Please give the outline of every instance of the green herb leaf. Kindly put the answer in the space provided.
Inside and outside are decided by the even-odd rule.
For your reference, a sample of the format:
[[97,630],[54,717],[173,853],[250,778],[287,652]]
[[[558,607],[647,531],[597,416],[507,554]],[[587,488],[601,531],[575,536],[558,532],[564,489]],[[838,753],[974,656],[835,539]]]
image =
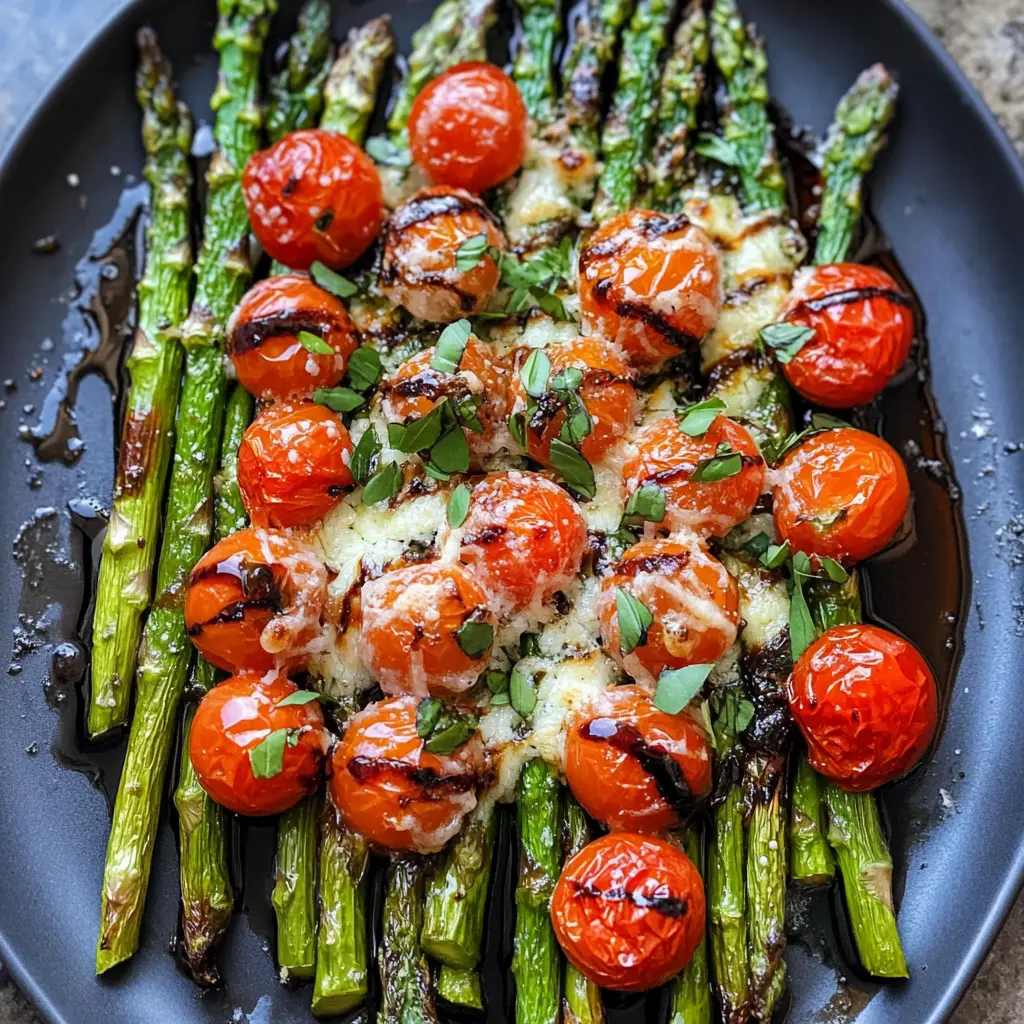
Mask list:
[[831,581],[838,583],[842,583],[848,578],[848,574],[841,564],[832,558],[827,556],[818,556],[818,561]]
[[510,682],[510,674],[498,671],[490,671],[486,673],[485,680],[489,691],[493,694],[498,694],[505,693],[509,690]]
[[440,335],[433,355],[430,361],[431,368],[444,373],[453,374],[458,371],[459,365],[472,331],[470,321],[462,319],[447,326]]
[[779,545],[770,545],[761,557],[760,561],[768,570],[773,570],[784,564],[790,556],[791,551],[788,540]]
[[520,378],[528,395],[534,398],[539,398],[547,392],[551,368],[550,359],[542,349],[533,349],[520,370]]
[[534,288],[531,293],[537,305],[547,314],[558,321],[566,322],[570,319],[562,301],[555,293]]
[[514,289],[528,290],[539,285],[550,275],[544,266],[533,261],[523,262],[507,252],[501,252],[498,256],[498,260],[501,282],[504,286]]
[[566,418],[559,432],[559,437],[566,443],[576,448],[593,432],[593,420],[577,392],[561,392],[564,396],[563,404],[566,414]]
[[297,730],[282,728],[271,731],[259,744],[247,751],[254,778],[272,778],[281,772],[283,768],[283,759],[286,746],[295,744],[291,740],[291,734],[299,735]]
[[537,703],[537,697],[535,685],[532,677],[516,666],[512,670],[510,681],[509,692],[510,701],[514,710],[525,719],[531,715]]
[[369,505],[385,500],[389,500],[397,494],[401,488],[403,480],[402,470],[397,463],[389,462],[379,469],[367,483],[363,492],[362,499],[364,504]]
[[471,487],[465,483],[461,483],[451,493],[447,507],[447,519],[451,527],[456,528],[460,527],[466,519],[468,513],[471,494]]
[[644,522],[659,523],[664,520],[666,511],[666,497],[664,489],[659,484],[645,483],[630,495],[626,505],[623,521],[629,525],[638,525]]
[[726,408],[725,402],[717,398],[712,398],[676,412],[679,419],[679,429],[684,433],[693,437],[702,437],[707,431],[716,417]]
[[472,659],[478,659],[487,654],[493,644],[494,630],[490,623],[484,622],[467,621],[457,630],[456,637],[460,647],[465,654]]
[[492,695],[489,703],[495,706],[510,704],[510,696],[509,692],[500,692]]
[[364,148],[367,154],[377,163],[383,166],[402,168],[409,167],[412,162],[411,154],[407,148],[399,146],[382,136],[375,136],[367,140]]
[[848,422],[825,413],[816,412],[811,415],[811,424],[814,429],[819,430],[825,430],[847,428],[851,426]]
[[[437,442],[441,435],[443,427],[443,418],[448,400],[444,400],[425,415],[404,424],[389,424],[389,443],[397,450],[410,454],[429,449]],[[393,431],[393,427],[401,428]]]
[[[760,559],[772,545],[770,537],[765,532],[760,532],[753,536],[743,545],[743,549],[749,554]],[[728,538],[726,543],[728,546]]]
[[449,474],[466,472],[469,468],[470,456],[468,444],[464,431],[460,426],[456,425],[447,431],[430,449],[430,462],[444,473]]
[[559,392],[563,391],[570,392],[574,392],[578,391],[583,379],[583,371],[577,367],[567,367],[550,378],[550,386],[553,391]]
[[476,730],[479,722],[476,717],[467,715],[455,717],[447,720],[448,724],[442,723],[424,744],[424,750],[430,753],[438,755],[449,755],[468,741]]
[[593,468],[579,452],[559,438],[553,438],[550,443],[549,456],[552,467],[560,474],[569,487],[583,497],[591,499],[596,495],[596,483]]
[[735,725],[735,730],[737,735],[742,733],[748,726],[753,719],[755,712],[755,707],[752,702],[744,698],[740,700],[736,710]]
[[715,456],[701,461],[688,479],[695,482],[717,482],[740,473],[742,469],[742,455],[734,451],[726,444],[719,446],[719,452]]
[[421,700],[417,708],[416,721],[416,732],[421,739],[430,735],[438,721],[444,709],[442,701],[433,697],[428,697]]
[[532,308],[531,295],[529,289],[515,289],[512,293],[506,306],[505,313],[506,316],[515,315],[526,311]]
[[318,286],[340,298],[348,298],[358,293],[358,287],[348,279],[332,270],[319,261],[314,261],[310,268],[310,274],[313,280]]
[[469,395],[455,401],[455,411],[459,419],[465,427],[475,433],[484,433],[484,427],[477,413],[478,408],[483,404],[484,399],[483,395]]
[[349,468],[357,482],[361,484],[367,484],[374,471],[376,461],[382,449],[373,426],[369,424],[363,433],[354,448],[350,457]]
[[375,386],[382,374],[382,365],[379,353],[372,347],[364,345],[355,350],[349,360],[347,374],[351,386],[355,391],[364,392]]
[[298,342],[306,349],[312,353],[320,355],[334,355],[334,349],[320,337],[308,331],[300,330],[297,336]]
[[798,576],[794,575],[790,606],[789,623],[792,657],[795,662],[815,639],[815,630],[811,614],[806,601],[801,581]]
[[788,363],[815,335],[815,330],[809,327],[784,321],[768,325],[760,330],[759,335],[762,342],[767,346],[775,351],[777,357],[781,363]]
[[522,413],[515,413],[509,417],[508,424],[509,432],[513,439],[520,448],[525,450],[527,446],[526,439],[526,416]]
[[808,428],[799,432],[792,432],[786,437],[775,456],[775,464],[780,463],[786,455],[801,444],[810,434],[814,432],[812,428]]
[[663,671],[658,680],[654,697],[654,703],[661,710],[669,714],[677,714],[684,709],[699,692],[713,667],[713,664],[694,664],[679,669]]
[[523,633],[520,638],[520,658],[535,657],[539,656],[541,652],[538,633]]
[[695,152],[700,155],[714,160],[719,163],[731,167],[738,167],[741,163],[739,154],[735,146],[721,137],[708,133],[700,133],[695,148]]
[[456,253],[456,259],[455,263],[456,269],[459,273],[468,273],[477,267],[488,249],[488,239],[486,233],[481,233],[462,243]]
[[336,412],[343,413],[355,410],[363,405],[365,401],[364,397],[354,390],[346,387],[337,387],[330,389],[317,389],[314,393],[314,401],[331,409]]
[[654,618],[647,606],[627,591],[619,588],[616,593],[616,612],[620,635],[620,650],[623,655],[627,655],[646,642],[646,631],[653,624]]
[[279,707],[297,705],[303,705],[320,699],[321,695],[317,692],[313,691],[300,689],[295,691],[278,701],[275,706]]
[[792,565],[794,573],[797,575],[809,578],[814,575],[808,555],[801,551],[796,551],[792,557]]
[[426,474],[433,479],[441,482],[445,482],[451,479],[451,474],[446,473],[439,469],[428,461],[423,467]]

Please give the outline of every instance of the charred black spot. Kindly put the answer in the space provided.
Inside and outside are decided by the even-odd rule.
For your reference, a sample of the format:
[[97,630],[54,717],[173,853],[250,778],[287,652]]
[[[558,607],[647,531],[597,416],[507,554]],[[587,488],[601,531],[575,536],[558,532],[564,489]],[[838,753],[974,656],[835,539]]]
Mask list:
[[281,194],[286,197],[291,196],[297,188],[300,180],[295,176],[291,174],[282,189]]
[[828,294],[817,298],[801,300],[797,308],[817,312],[836,305],[845,305],[860,301],[865,301],[875,298],[884,298],[896,304],[910,308],[913,304],[913,299],[907,294],[895,289],[879,287],[864,287],[845,290]]
[[668,575],[681,572],[688,566],[691,554],[687,551],[677,553],[663,553],[620,559],[616,564],[614,572],[618,575],[634,577],[641,573],[657,573]]
[[600,899],[612,902],[628,902],[645,909],[650,909],[666,917],[677,919],[684,917],[688,909],[688,900],[675,897],[657,894],[647,895],[638,891],[631,891],[621,887],[602,890],[589,883],[583,883],[573,880],[576,898]]
[[115,483],[115,496],[120,497],[133,496],[140,493],[151,471],[152,460],[155,455],[162,430],[162,426],[157,410],[152,408],[145,416],[130,416],[125,422],[122,437]]
[[306,331],[322,338],[334,331],[343,329],[347,326],[324,314],[305,310],[291,309],[236,323],[226,339],[226,349],[229,356],[239,355],[256,348],[271,338],[296,335],[301,331]]
[[388,235],[399,234],[414,225],[441,216],[455,215],[466,212],[474,212],[495,226],[500,228],[500,222],[488,207],[479,199],[468,194],[446,193],[448,194],[414,197],[403,204],[392,214],[386,229]]
[[358,756],[349,760],[346,767],[352,776],[362,785],[372,784],[388,776],[398,776],[407,780],[419,789],[418,793],[401,797],[399,803],[404,806],[416,801],[437,802],[449,796],[461,794],[475,789],[482,780],[475,772],[454,773],[443,775],[433,768],[424,768],[395,759]]
[[282,608],[282,595],[272,567],[263,563],[252,563],[239,553],[220,562],[194,569],[189,578],[190,585],[220,576],[236,580],[240,591],[240,598],[224,605],[216,615],[202,623],[196,623],[189,628],[189,636],[198,636],[204,628],[212,625],[242,621],[247,611],[264,609],[278,615]]
[[484,546],[492,544],[504,537],[508,532],[507,526],[499,524],[489,524],[476,533],[464,536],[462,544],[467,545],[482,545]]
[[322,232],[327,230],[333,222],[335,216],[333,209],[327,209],[318,217],[314,223],[315,229]]

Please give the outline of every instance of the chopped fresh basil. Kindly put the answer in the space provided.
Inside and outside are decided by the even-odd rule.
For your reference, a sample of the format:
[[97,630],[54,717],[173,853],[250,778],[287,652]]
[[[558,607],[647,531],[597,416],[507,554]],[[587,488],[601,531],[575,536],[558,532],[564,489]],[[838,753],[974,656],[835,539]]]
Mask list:
[[460,527],[466,519],[468,513],[471,494],[471,488],[467,483],[461,483],[453,490],[450,496],[447,507],[447,519],[451,527],[456,528]]
[[581,496],[591,499],[596,496],[596,483],[593,468],[580,452],[559,438],[553,438],[550,443],[549,456],[552,467],[558,472],[569,487]]
[[373,426],[368,425],[353,450],[350,457],[349,468],[357,482],[361,484],[367,484],[374,471],[376,461],[382,449]]
[[531,292],[527,289],[514,289],[506,306],[505,315],[509,316],[524,312],[531,308]]
[[313,280],[318,286],[340,298],[348,298],[358,293],[358,289],[355,284],[343,276],[331,270],[319,261],[314,261],[310,268],[310,274]]
[[405,147],[397,145],[385,137],[375,136],[367,140],[364,148],[367,154],[377,163],[383,166],[402,168],[409,167],[413,161],[409,150]]
[[297,705],[303,705],[320,699],[321,695],[317,691],[303,690],[299,689],[288,695],[276,703],[277,707]]
[[553,391],[558,392],[573,392],[578,391],[583,379],[583,371],[577,367],[567,367],[550,377],[550,386]]
[[735,730],[737,735],[744,732],[754,717],[756,708],[752,702],[744,698],[740,700],[736,710],[735,723]]
[[378,470],[365,486],[362,497],[363,503],[369,505],[385,500],[389,500],[397,494],[401,488],[403,480],[402,470],[397,463],[389,462]]
[[433,697],[427,697],[421,700],[417,708],[416,721],[416,732],[421,739],[429,736],[438,722],[444,709],[442,701]]
[[663,521],[666,513],[666,497],[664,489],[659,484],[645,483],[630,495],[625,508],[623,522],[629,525],[638,525],[644,522],[659,523]]
[[814,576],[810,560],[807,554],[801,551],[796,551],[792,556],[792,565],[794,574],[808,578]]
[[459,273],[468,273],[476,268],[487,251],[489,246],[488,239],[485,232],[472,237],[461,244],[456,253],[455,267]]
[[306,349],[312,353],[320,355],[334,355],[334,349],[320,337],[308,331],[300,330],[297,336],[297,341]]
[[461,716],[445,716],[438,725],[431,736],[424,743],[424,750],[430,753],[443,756],[451,754],[468,741],[476,730],[478,725],[478,719],[473,716],[465,715]]
[[478,408],[483,404],[484,399],[483,395],[468,395],[453,402],[456,414],[465,427],[475,433],[483,433],[485,428],[477,413]]
[[533,349],[520,370],[519,376],[528,395],[534,398],[539,398],[547,392],[551,368],[550,359],[542,349]]
[[380,378],[382,373],[382,365],[379,353],[372,347],[364,345],[355,350],[349,360],[347,368],[347,374],[350,385],[356,391],[365,392],[374,386]]
[[441,436],[444,423],[443,419],[447,400],[444,400],[425,415],[404,424],[388,424],[389,444],[397,450],[409,454],[429,449],[436,443]]
[[493,694],[500,694],[508,692],[510,685],[510,674],[497,671],[490,671],[486,673],[485,680],[489,691]]
[[623,655],[628,655],[639,646],[646,642],[646,631],[653,624],[654,618],[647,606],[627,591],[621,588],[616,591],[616,612],[620,635],[620,650]]
[[712,669],[714,664],[694,664],[679,669],[663,671],[658,680],[654,697],[654,703],[661,710],[670,714],[677,714],[684,709],[699,692]]
[[469,447],[464,431],[460,426],[456,425],[443,434],[430,449],[430,463],[442,472],[448,474],[465,472],[469,469],[470,459]]
[[693,437],[702,437],[707,431],[716,417],[726,408],[725,402],[717,398],[713,398],[677,411],[679,419],[679,429],[684,433]]
[[287,746],[294,746],[298,741],[299,729],[283,728],[271,731],[259,744],[247,751],[254,778],[273,778],[282,771],[284,754]]
[[742,457],[740,453],[734,452],[726,442],[719,445],[714,456],[701,461],[690,476],[690,481],[708,483],[717,482],[740,473],[742,469]]
[[804,595],[802,581],[798,575],[794,575],[792,582],[792,589],[790,605],[789,623],[792,657],[795,662],[815,639],[815,629],[812,617]]
[[505,692],[493,693],[490,699],[490,704],[496,706],[510,704],[510,693],[506,691]]
[[513,708],[522,718],[528,718],[535,708],[537,701],[536,689],[532,676],[526,673],[517,666],[512,669],[510,680],[509,691],[510,702]]
[[446,473],[439,469],[428,461],[428,462],[424,464],[424,471],[431,478],[441,482],[447,481],[451,479],[451,474]]
[[522,413],[517,413],[510,416],[508,422],[508,426],[510,434],[518,446],[523,450],[527,449],[526,432],[526,416]]
[[541,310],[556,320],[566,322],[570,319],[562,301],[556,293],[534,289],[531,293],[534,300]]
[[487,654],[493,644],[494,632],[493,626],[486,622],[466,621],[457,631],[456,636],[459,646],[466,655],[472,659],[478,659]]
[[593,421],[585,405],[577,392],[562,392],[563,404],[566,414],[566,418],[559,432],[559,437],[566,443],[576,448],[593,432]]
[[825,413],[816,412],[811,415],[811,424],[814,429],[822,431],[832,429],[850,428],[850,424],[843,420]]
[[815,329],[808,327],[783,321],[778,323],[770,324],[760,330],[759,335],[762,342],[774,351],[780,363],[788,363],[815,335]]
[[773,570],[783,565],[791,555],[790,546],[788,540],[779,545],[770,545],[763,554],[760,559],[762,565],[769,570]]
[[459,365],[472,331],[470,321],[462,319],[447,326],[440,335],[433,355],[430,361],[431,368],[444,373],[452,374],[458,371]]
[[[759,532],[753,536],[743,545],[743,549],[749,554],[760,560],[765,553],[772,546],[770,537],[765,532]],[[726,546],[728,546],[728,537],[726,540]]]
[[695,148],[695,152],[700,155],[714,160],[719,163],[731,167],[740,167],[740,157],[735,145],[721,137],[708,133],[700,133]]
[[841,564],[832,558],[827,556],[817,556],[818,561],[831,581],[838,583],[842,583],[848,578],[848,574]]
[[330,389],[317,389],[314,393],[314,401],[331,409],[336,412],[342,413],[352,411],[362,406],[366,399],[353,389],[345,387],[337,387]]

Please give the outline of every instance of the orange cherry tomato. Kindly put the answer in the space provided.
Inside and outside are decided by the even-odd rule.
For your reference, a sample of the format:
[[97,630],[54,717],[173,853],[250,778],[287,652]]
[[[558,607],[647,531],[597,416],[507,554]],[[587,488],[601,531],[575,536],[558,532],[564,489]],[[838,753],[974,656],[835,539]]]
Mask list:
[[271,257],[296,270],[307,270],[317,260],[336,270],[355,262],[369,247],[379,232],[383,213],[382,187],[375,165],[361,148],[341,134],[321,129],[305,129],[289,133],[272,146],[253,155],[245,166],[242,187],[250,223],[261,246]]
[[615,831],[659,832],[674,828],[691,816],[711,787],[711,756],[703,730],[687,713],[672,715],[658,709],[649,695],[637,686],[612,687],[573,715],[567,738],[565,772],[574,796],[589,814]]
[[[240,383],[257,398],[280,399],[310,396],[317,388],[332,388],[341,382],[350,356],[358,344],[356,330],[340,300],[312,283],[306,275],[288,274],[265,279],[253,286],[235,310],[228,324],[226,348]],[[300,330],[313,333],[333,349],[331,356],[313,353],[297,341]]]
[[482,311],[498,283],[498,265],[489,253],[484,252],[472,270],[458,270],[457,257],[460,247],[471,239],[484,235],[488,246],[504,249],[506,242],[497,220],[483,202],[468,192],[444,186],[421,189],[393,212],[386,225],[380,279],[380,287],[393,303],[403,306],[414,316],[430,322],[446,323]]
[[582,313],[588,330],[619,345],[634,366],[647,371],[656,369],[667,359],[694,348],[713,327],[721,306],[721,270],[718,250],[705,232],[681,216],[632,209],[603,223],[581,253],[579,266]]
[[939,700],[934,676],[919,651],[906,640],[886,630],[871,625],[855,624],[830,628],[802,653],[788,682],[787,695],[794,720],[807,741],[809,760],[814,769],[849,791],[867,791],[904,776],[921,758],[935,735]]
[[437,852],[459,831],[464,817],[476,806],[476,795],[487,775],[486,755],[477,735],[449,755],[429,754],[415,728],[419,700],[411,695],[377,701],[353,717],[333,754],[330,792],[346,826],[376,845],[392,850],[411,850],[423,853]]
[[[670,539],[643,540],[628,549],[601,583],[598,611],[604,648],[639,684],[653,689],[661,672],[690,665],[714,663],[735,641],[738,623],[738,588],[724,566],[696,541],[688,543]],[[633,650],[624,651],[616,602],[620,590],[643,604],[654,618]]]
[[475,412],[481,431],[466,425],[465,432],[471,453],[478,459],[494,452],[496,432],[506,419],[508,411],[508,384],[504,364],[492,347],[470,336],[455,373],[449,373],[430,367],[437,347],[424,350],[404,362],[393,376],[382,383],[383,409],[389,421],[401,423],[425,416],[447,398],[456,406]]
[[[536,408],[526,423],[527,452],[532,459],[550,465],[550,445],[553,438],[558,437],[567,420],[566,404],[558,398],[552,383],[569,368],[583,371],[578,393],[592,422],[592,430],[578,446],[586,461],[597,463],[632,425],[637,412],[638,402],[629,365],[613,345],[597,338],[582,337],[548,347],[545,351],[552,365],[547,394],[535,402]],[[532,350],[524,348],[515,352],[512,385],[514,399],[513,414],[524,413],[530,400],[521,377],[521,371]]]
[[527,113],[515,83],[498,67],[483,61],[458,64],[432,80],[419,94],[412,108],[408,124],[410,149],[414,161],[432,181],[480,193],[497,185],[515,173],[523,162],[527,144]]
[[568,586],[578,573],[588,542],[587,528],[578,505],[561,486],[536,473],[512,471],[504,474],[491,474],[473,487],[467,516],[461,528],[459,558],[487,589],[503,612],[517,611],[548,599]]
[[254,525],[280,528],[310,526],[322,519],[339,503],[343,495],[355,482],[348,466],[353,445],[348,431],[337,414],[324,406],[309,402],[278,402],[261,411],[244,435],[238,454],[238,481],[245,506]]
[[430,561],[389,572],[364,584],[361,591],[361,639],[364,662],[387,694],[404,693],[422,697],[429,693],[450,695],[471,687],[486,667],[493,639],[494,617],[489,608],[486,592],[462,566]]
[[189,636],[204,657],[218,667],[230,672],[245,670],[264,672],[278,666],[301,667],[307,656],[307,646],[320,633],[320,614],[327,596],[327,569],[312,549],[292,535],[258,528],[239,531],[215,545],[197,564],[190,574],[185,597],[184,612]]
[[[693,437],[683,432],[677,417],[668,417],[649,424],[638,432],[623,471],[628,496],[644,485],[659,485],[665,493],[666,516],[661,525],[668,530],[690,529],[702,536],[724,537],[734,526],[748,518],[763,489],[765,473],[764,461],[748,429],[723,415],[717,415],[703,437]],[[715,457],[723,443],[741,456],[739,473],[712,481],[695,481],[691,479],[701,462]]]
[[[280,706],[280,702],[298,689],[286,677],[245,673],[228,678],[209,691],[200,702],[193,719],[189,742],[189,755],[203,790],[216,802],[238,814],[256,816],[278,814],[290,808],[317,789],[328,739],[319,702]],[[265,778],[266,768],[255,775],[252,762],[253,750],[275,733],[285,732],[279,771]]]
[[781,539],[789,541],[791,548],[811,555],[828,556],[848,566],[881,551],[896,533],[907,513],[910,497],[909,480],[900,456],[887,442],[867,432],[852,428],[841,428],[812,435],[788,454],[778,468],[773,493],[774,524]]
[[649,991],[663,984],[679,973],[690,961],[704,934],[706,905],[703,884],[699,872],[679,848],[658,838],[627,833],[614,833],[591,842],[565,864],[552,898],[551,913],[555,934],[568,959],[590,980],[603,988],[631,992]]
[[879,394],[904,363],[910,351],[914,329],[914,319],[909,297],[901,291],[896,280],[880,268],[845,262],[801,271],[782,316],[785,321],[814,329],[815,334],[782,369],[790,383],[805,399],[826,407],[845,408],[869,402]]

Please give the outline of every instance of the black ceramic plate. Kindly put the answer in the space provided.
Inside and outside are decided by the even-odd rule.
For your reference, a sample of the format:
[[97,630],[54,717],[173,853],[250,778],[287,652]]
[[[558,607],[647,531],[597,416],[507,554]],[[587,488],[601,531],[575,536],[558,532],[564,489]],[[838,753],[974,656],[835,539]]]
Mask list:
[[[942,738],[928,765],[884,795],[897,869],[899,920],[913,979],[875,991],[852,968],[838,901],[793,907],[796,922],[810,922],[791,940],[792,1021],[841,1019],[859,1010],[862,1024],[946,1020],[977,968],[1024,879],[1024,710],[1017,670],[1022,651],[1024,527],[1017,496],[1024,493],[1024,436],[1021,245],[1024,234],[1024,174],[1010,146],[956,67],[903,7],[885,1],[743,0],[769,42],[772,92],[797,123],[823,129],[836,99],[861,68],[878,59],[899,71],[903,86],[899,119],[873,185],[873,209],[925,310],[933,386],[963,498],[958,506],[935,456],[927,395],[913,372],[887,394],[879,409],[887,437],[908,448],[919,538],[870,570],[873,610],[919,643],[945,678],[948,712]],[[171,824],[161,827],[140,952],[125,969],[97,982],[92,970],[109,794],[116,789],[119,751],[82,751],[75,738],[78,697],[74,646],[59,648],[60,677],[48,684],[51,645],[75,636],[92,555],[87,533],[73,525],[68,502],[109,499],[115,433],[109,388],[98,375],[84,379],[76,407],[84,451],[73,468],[37,464],[30,446],[18,439],[19,424],[32,424],[65,355],[74,361],[80,327],[68,291],[94,231],[109,220],[129,172],[139,173],[142,158],[132,90],[135,28],[153,23],[180,76],[184,96],[201,119],[214,83],[211,0],[175,4],[139,0],[104,26],[34,113],[0,166],[0,288],[2,375],[12,381],[0,412],[0,534],[13,544],[15,560],[1,578],[2,632],[13,636],[10,675],[0,688],[0,957],[48,1022],[282,1022],[308,1019],[308,989],[290,991],[276,984],[269,905],[271,829],[250,830],[240,860],[246,895],[223,954],[225,989],[201,996],[168,955],[177,919],[176,855]],[[493,1020],[501,1020],[507,996],[507,948],[496,937],[489,943],[487,981]],[[431,10],[431,0],[392,0],[392,12],[403,47]],[[389,5],[337,3],[336,35]],[[33,254],[33,241],[53,233],[61,243],[55,255]],[[290,29],[296,4],[285,2],[274,31],[279,39]],[[640,1019],[628,1003],[615,1017]]]

